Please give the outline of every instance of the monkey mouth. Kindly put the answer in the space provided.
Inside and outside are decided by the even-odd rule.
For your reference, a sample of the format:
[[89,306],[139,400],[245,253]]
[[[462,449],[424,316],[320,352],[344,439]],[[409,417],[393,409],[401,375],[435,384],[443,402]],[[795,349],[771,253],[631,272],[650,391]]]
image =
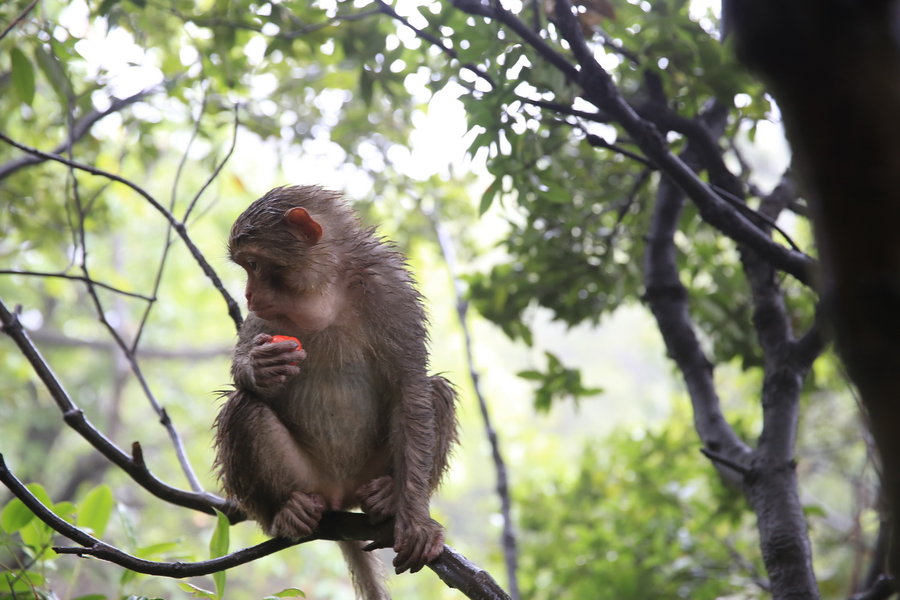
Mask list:
[[277,313],[272,306],[262,306],[264,307],[253,306],[247,308],[252,312],[258,317],[266,320],[270,320],[276,317]]

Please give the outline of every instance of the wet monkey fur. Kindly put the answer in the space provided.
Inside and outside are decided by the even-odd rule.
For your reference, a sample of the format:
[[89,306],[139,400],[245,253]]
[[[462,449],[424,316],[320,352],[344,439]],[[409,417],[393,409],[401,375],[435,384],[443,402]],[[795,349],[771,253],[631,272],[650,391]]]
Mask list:
[[[216,421],[216,464],[224,488],[269,535],[298,539],[314,531],[323,512],[361,507],[375,522],[394,518],[394,565],[397,572],[418,570],[443,550],[443,529],[429,516],[429,499],[447,467],[449,451],[456,440],[455,391],[444,378],[428,374],[424,307],[402,256],[361,224],[338,194],[315,186],[276,188],[251,204],[234,222],[228,244],[231,259],[246,271],[249,316],[241,328],[232,363],[233,387]],[[367,600],[389,597],[377,572],[377,560],[357,542],[340,542],[359,594]],[[275,334],[299,338],[302,349],[290,340],[272,342]]]

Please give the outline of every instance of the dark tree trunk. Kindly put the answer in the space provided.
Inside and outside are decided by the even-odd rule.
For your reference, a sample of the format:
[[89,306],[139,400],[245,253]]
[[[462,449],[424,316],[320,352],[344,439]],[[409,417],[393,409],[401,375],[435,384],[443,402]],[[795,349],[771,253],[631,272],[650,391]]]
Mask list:
[[820,287],[839,351],[862,398],[882,461],[883,483],[892,523],[893,541],[888,561],[892,573],[900,572],[897,519],[900,514],[900,328],[900,3],[894,0],[844,2],[836,0],[725,0],[723,8],[736,39],[739,56],[765,78],[780,106],[789,139],[812,206],[816,236],[822,260]]

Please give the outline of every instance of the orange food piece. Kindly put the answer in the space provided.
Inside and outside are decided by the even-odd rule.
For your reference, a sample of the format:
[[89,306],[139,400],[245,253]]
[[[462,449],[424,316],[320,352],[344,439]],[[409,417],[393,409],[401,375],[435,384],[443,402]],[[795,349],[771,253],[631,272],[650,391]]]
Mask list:
[[270,343],[276,343],[286,341],[292,341],[296,343],[296,351],[302,350],[302,345],[299,339],[295,337],[291,336],[281,335],[273,335]]

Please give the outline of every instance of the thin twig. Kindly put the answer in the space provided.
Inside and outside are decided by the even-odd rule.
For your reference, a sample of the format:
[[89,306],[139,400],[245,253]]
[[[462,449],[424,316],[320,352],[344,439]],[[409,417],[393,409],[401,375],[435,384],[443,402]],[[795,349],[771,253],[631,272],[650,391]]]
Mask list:
[[714,452],[706,448],[701,448],[700,452],[705,456],[715,463],[723,465],[737,472],[745,477],[750,474],[750,469],[743,465],[733,461],[722,455]]
[[[394,8],[388,4],[383,0],[376,0],[380,11],[384,14],[399,22],[414,32],[416,36],[426,41],[451,59],[460,60],[457,52],[452,48],[446,45],[441,39],[426,31],[418,28],[411,24],[409,20],[396,12]],[[461,63],[460,67],[469,71],[486,82],[492,89],[496,89],[497,85],[493,77],[480,67],[472,63]]]
[[235,104],[234,108],[233,131],[231,141],[228,149],[225,155],[214,168],[212,172],[207,179],[194,196],[185,211],[182,221],[187,222],[192,212],[203,194],[219,175],[233,154],[236,147],[237,137],[240,125],[238,104]]
[[454,295],[458,319],[464,336],[465,355],[469,370],[469,374],[482,416],[494,463],[497,476],[497,492],[501,502],[501,514],[503,521],[502,545],[507,573],[510,595],[513,600],[520,598],[517,574],[518,564],[517,544],[511,514],[511,503],[507,468],[501,450],[496,429],[494,428],[488,405],[480,385],[480,376],[475,366],[471,331],[468,324],[468,303],[464,298],[462,284],[457,273],[455,248],[451,237],[437,215],[430,213],[428,215],[434,227],[442,254],[453,283]]
[[[87,282],[88,277],[81,275],[76,275],[64,273],[36,271],[21,271],[13,269],[0,269],[0,275],[17,275],[33,277],[50,278],[58,278],[76,281]],[[124,296],[135,298],[148,302],[155,301],[155,297],[149,296],[134,292],[130,292],[96,280],[91,280],[91,283],[96,286]]]
[[14,28],[22,21],[23,21],[34,8],[39,0],[32,0],[32,2],[11,22],[6,26],[0,34],[0,41]]
[[[138,92],[124,99],[112,98],[109,107],[103,111],[94,110],[77,121],[71,128],[67,140],[57,145],[51,152],[55,154],[61,154],[69,151],[73,143],[84,137],[94,124],[105,117],[119,111],[166,86],[166,81]],[[29,166],[41,163],[49,159],[31,154],[26,156],[11,160],[0,166],[0,180],[4,179],[20,169]]]
[[0,132],[0,140],[27,153],[71,167],[125,185],[137,193],[142,197],[169,222],[185,244],[189,251],[204,273],[210,280],[223,298],[227,306],[229,314],[238,330],[243,320],[239,306],[225,288],[222,282],[188,234],[185,225],[180,222],[148,192],[138,185],[123,177],[92,166],[68,159],[57,154],[44,152],[16,141]]
[[153,495],[174,504],[213,514],[215,508],[229,516],[233,523],[247,518],[243,512],[233,503],[214,494],[188,492],[169,485],[158,479],[144,463],[135,461],[133,457],[122,450],[95,427],[73,401],[33,343],[16,315],[8,310],[0,299],[0,322],[3,332],[11,337],[43,383],[60,410],[66,423],[108,459],[128,474],[138,483]]

